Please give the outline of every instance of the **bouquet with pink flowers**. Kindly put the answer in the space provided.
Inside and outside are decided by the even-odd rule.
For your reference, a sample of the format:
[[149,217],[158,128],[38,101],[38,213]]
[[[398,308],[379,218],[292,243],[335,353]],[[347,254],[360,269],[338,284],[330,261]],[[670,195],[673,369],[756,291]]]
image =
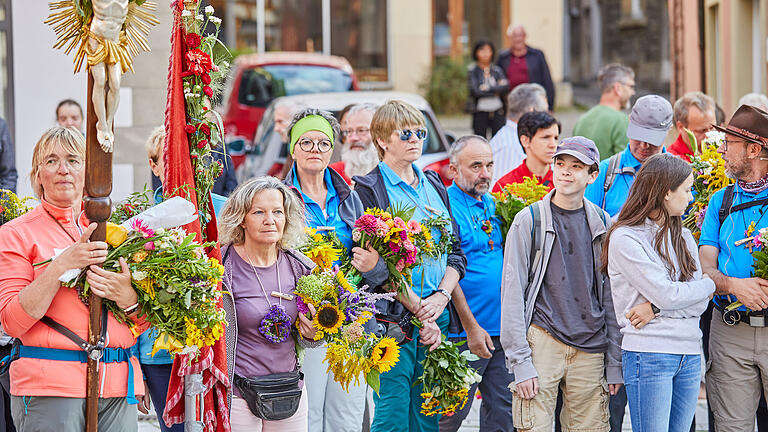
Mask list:
[[[376,250],[384,260],[390,273],[387,285],[390,291],[404,292],[412,285],[412,269],[422,263],[425,257],[431,257],[439,255],[441,249],[434,243],[431,228],[440,228],[445,222],[431,220],[425,224],[411,219],[414,209],[410,208],[391,208],[386,211],[377,208],[368,209],[355,223],[352,233],[353,241],[364,247],[369,246]],[[349,264],[343,269],[350,278],[358,277],[360,273]]]

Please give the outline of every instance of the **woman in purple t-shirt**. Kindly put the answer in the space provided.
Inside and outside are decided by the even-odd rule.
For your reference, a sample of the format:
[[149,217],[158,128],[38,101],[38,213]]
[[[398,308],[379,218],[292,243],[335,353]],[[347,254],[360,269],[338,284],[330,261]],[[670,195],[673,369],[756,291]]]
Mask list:
[[[231,195],[221,213],[219,225],[225,271],[224,282],[232,298],[235,310],[230,310],[227,317],[231,327],[228,331],[228,340],[234,340],[233,350],[229,350],[230,376],[252,378],[295,371],[298,367],[295,342],[305,347],[317,345],[313,340],[316,331],[311,321],[298,312],[293,293],[299,278],[310,273],[314,265],[307,257],[289,248],[301,241],[304,230],[303,210],[300,201],[289,188],[273,177],[258,177],[241,184]],[[244,396],[234,385],[230,420],[233,431],[258,430],[307,431],[307,410],[306,393],[302,392],[297,412],[284,420],[267,420],[257,417],[249,408]]]

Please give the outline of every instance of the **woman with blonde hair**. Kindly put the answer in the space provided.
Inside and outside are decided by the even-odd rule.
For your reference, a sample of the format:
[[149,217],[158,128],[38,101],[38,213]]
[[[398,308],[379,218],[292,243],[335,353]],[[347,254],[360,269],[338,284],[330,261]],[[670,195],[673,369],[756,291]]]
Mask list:
[[[439,416],[428,417],[420,412],[423,386],[413,384],[422,372],[421,361],[425,358],[427,347],[434,349],[441,344],[441,334],[449,330],[449,307],[454,293],[460,294],[458,283],[466,270],[466,259],[457,239],[452,238],[449,252],[438,258],[429,258],[412,272],[412,285],[406,294],[399,294],[397,303],[382,305],[380,325],[391,335],[397,335],[401,345],[399,362],[388,372],[382,374],[380,391],[374,396],[375,414],[371,430],[376,432],[405,430],[416,431],[438,430]],[[424,172],[413,163],[421,157],[427,133],[424,118],[420,111],[405,102],[392,100],[377,109],[372,120],[370,130],[381,161],[367,176],[355,177],[355,190],[365,208],[412,207],[414,211],[412,218],[418,221],[439,217],[450,221],[447,228],[451,232],[444,234],[433,228],[432,233],[435,243],[444,235],[459,232],[451,214],[447,191],[439,175],[433,171]],[[411,314],[421,320],[424,328],[414,329],[409,324]],[[461,333],[457,325],[451,328],[451,333]],[[463,301],[462,312],[470,310]],[[463,299],[463,295],[458,295],[456,299]]]
[[[89,240],[97,225],[88,221],[83,213],[83,193],[85,177],[85,142],[82,134],[73,128],[55,127],[45,132],[34,148],[30,179],[40,204],[31,211],[0,227],[0,267],[3,271],[0,281],[0,322],[5,332],[20,342],[13,350],[19,357],[10,364],[11,409],[16,429],[20,431],[83,431],[85,427],[86,363],[89,355],[103,354],[98,373],[100,382],[99,429],[114,431],[137,431],[136,399],[145,393],[138,362],[130,350],[136,341],[129,325],[118,322],[112,314],[103,309],[103,349],[87,344],[89,316],[88,308],[81,302],[75,289],[62,286],[59,279],[68,270],[88,267],[87,280],[94,294],[114,301],[139,328],[146,327],[139,308],[127,263],[121,259],[121,273],[104,271],[98,265],[105,261],[108,246],[105,242]],[[46,265],[34,264],[56,257]],[[147,413],[146,407],[140,407],[141,412]]]
[[302,383],[296,343],[301,347],[312,347],[320,344],[313,340],[316,332],[310,320],[298,312],[294,291],[299,278],[310,273],[315,266],[311,260],[292,248],[299,245],[304,236],[304,220],[301,202],[293,191],[273,177],[257,177],[244,182],[232,194],[223,208],[219,222],[220,241],[222,245],[222,261],[225,268],[224,283],[230,298],[226,300],[228,327],[228,357],[230,380],[233,384],[230,421],[233,432],[250,430],[295,432],[307,430],[307,398]]

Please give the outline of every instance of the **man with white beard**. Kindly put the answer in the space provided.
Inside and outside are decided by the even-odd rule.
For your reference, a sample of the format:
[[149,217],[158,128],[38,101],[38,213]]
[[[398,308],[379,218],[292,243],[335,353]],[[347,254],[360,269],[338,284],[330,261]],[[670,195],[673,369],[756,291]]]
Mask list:
[[328,165],[340,174],[348,184],[353,185],[352,176],[365,175],[375,168],[379,162],[378,155],[370,134],[370,124],[377,106],[370,103],[361,103],[350,108],[345,117],[342,125],[342,136],[344,140],[341,149],[341,161]]

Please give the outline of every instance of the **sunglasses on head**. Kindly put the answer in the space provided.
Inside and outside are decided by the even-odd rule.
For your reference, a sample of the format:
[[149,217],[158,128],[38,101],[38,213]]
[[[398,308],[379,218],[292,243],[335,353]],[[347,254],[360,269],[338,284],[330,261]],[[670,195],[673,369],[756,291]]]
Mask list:
[[414,130],[405,129],[401,130],[395,130],[399,135],[400,140],[404,141],[408,141],[411,137],[415,135],[418,140],[424,140],[427,136],[427,129],[423,128],[418,128]]

